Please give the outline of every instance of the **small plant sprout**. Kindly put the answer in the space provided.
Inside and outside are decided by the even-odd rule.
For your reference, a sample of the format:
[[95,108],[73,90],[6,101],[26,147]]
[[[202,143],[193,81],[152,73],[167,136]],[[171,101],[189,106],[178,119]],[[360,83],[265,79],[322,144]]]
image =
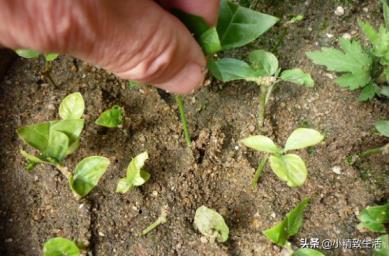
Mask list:
[[363,230],[367,229],[374,232],[384,233],[386,232],[385,228],[385,224],[389,223],[389,202],[385,203],[387,204],[373,206],[369,206],[362,211],[359,215],[358,218],[361,222],[358,226],[358,230]]
[[95,123],[100,126],[106,127],[109,128],[120,128],[123,124],[124,114],[124,110],[121,106],[116,105],[111,108],[106,110],[102,113],[100,115],[96,121]]
[[104,157],[94,156],[85,158],[78,163],[73,173],[69,172],[67,167],[63,165],[64,159],[69,155],[75,152],[78,148],[80,144],[80,136],[84,126],[84,120],[82,118],[84,112],[85,106],[83,98],[81,94],[77,92],[66,96],[61,103],[59,109],[59,115],[63,120],[52,121],[31,125],[17,129],[17,133],[23,142],[40,152],[37,155],[21,150],[21,154],[28,160],[27,170],[32,170],[37,164],[47,164],[55,167],[69,180],[69,184],[72,190],[78,197],[82,197],[88,194],[93,187],[97,185],[98,181],[109,165],[109,160]]
[[79,256],[81,255],[81,251],[76,244],[76,243],[70,240],[60,237],[55,237],[57,238],[52,238],[47,241],[44,245],[43,250],[43,256]]
[[384,14],[386,26],[382,25],[377,32],[372,25],[367,22],[359,21],[359,26],[365,35],[369,40],[371,44],[370,48],[363,47],[359,41],[351,41],[344,38],[339,39],[340,49],[323,47],[320,51],[307,52],[307,56],[316,64],[326,66],[329,71],[332,71],[343,74],[334,81],[341,87],[351,90],[363,89],[362,90],[358,100],[362,101],[372,100],[375,96],[384,96],[389,97],[389,25],[388,6],[386,1],[382,1],[384,8]]
[[142,169],[146,160],[148,159],[148,155],[147,151],[138,155],[134,158],[132,160],[129,165],[127,169],[127,176],[119,180],[119,182],[116,189],[116,192],[123,193],[125,193],[129,191],[132,187],[136,187],[141,186],[148,181],[150,177],[150,173]]
[[223,242],[227,241],[229,234],[229,229],[223,218],[219,213],[212,209],[208,208],[205,206],[200,206],[196,211],[194,219],[194,226],[200,233],[208,238],[212,241]]
[[161,212],[160,215],[155,222],[154,222],[141,232],[143,236],[146,235],[153,230],[158,227],[158,226],[167,222],[168,208],[168,206],[166,205],[161,208]]
[[373,256],[389,256],[389,235],[387,234],[385,235],[383,235],[377,238],[377,240],[381,246],[379,246],[373,250]]
[[56,85],[53,79],[50,74],[52,68],[52,64],[51,62],[58,58],[59,54],[55,53],[53,53],[41,54],[40,52],[29,49],[18,49],[14,51],[17,52],[15,53],[21,57],[30,59],[35,58],[39,58],[43,55],[45,62],[45,69],[41,72],[43,76],[47,78],[47,79],[52,85]]
[[291,244],[288,240],[292,236],[296,235],[303,224],[304,216],[304,212],[309,203],[310,199],[306,198],[296,206],[293,210],[286,214],[285,218],[280,222],[271,228],[264,231],[263,234],[271,241],[275,244],[284,248],[283,252],[286,252],[281,255],[300,256],[325,256],[320,252],[312,249],[304,248],[299,249],[296,251],[293,250]]
[[278,60],[275,55],[264,50],[254,50],[249,55],[250,64],[238,59],[226,58],[215,61],[210,61],[209,68],[212,74],[219,80],[226,82],[237,80],[244,80],[249,82],[253,82],[260,87],[258,122],[259,127],[263,126],[265,118],[265,113],[266,105],[269,99],[275,85],[282,81],[290,82],[296,84],[308,87],[314,87],[314,81],[310,75],[297,68],[283,71],[280,70]]
[[184,138],[186,143],[188,147],[191,147],[191,137],[190,133],[187,119],[185,114],[184,101],[182,96],[178,95],[175,96],[175,97],[178,108],[179,113],[181,122],[183,127]]
[[304,183],[307,177],[307,170],[304,162],[297,154],[287,154],[288,151],[301,149],[313,146],[321,142],[324,138],[324,136],[314,129],[302,128],[298,128],[291,133],[283,149],[274,143],[270,138],[260,135],[249,137],[241,141],[244,145],[255,150],[266,153],[266,155],[260,162],[252,183],[255,188],[259,178],[264,169],[267,160],[269,159],[271,169],[282,181],[287,182],[287,185],[291,187],[299,187]]

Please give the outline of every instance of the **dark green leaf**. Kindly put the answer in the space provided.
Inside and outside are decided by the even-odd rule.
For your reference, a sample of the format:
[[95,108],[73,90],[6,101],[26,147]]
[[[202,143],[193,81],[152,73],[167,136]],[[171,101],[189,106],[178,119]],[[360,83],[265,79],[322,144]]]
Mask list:
[[284,246],[289,237],[296,235],[303,223],[304,211],[308,204],[310,199],[306,198],[301,202],[291,211],[290,211],[282,221],[271,228],[264,231],[264,235],[274,243],[280,246]]
[[358,226],[360,228],[366,228],[374,232],[378,232],[383,233],[385,232],[385,228],[384,224],[389,222],[389,203],[385,203],[387,204],[374,206],[369,206],[362,211],[358,218],[361,222]]
[[325,256],[324,254],[316,250],[315,250],[308,248],[301,248],[294,252],[292,256]]
[[380,134],[384,136],[389,137],[389,120],[383,120],[376,122],[375,127],[378,130]]
[[273,171],[282,181],[287,182],[287,185],[291,187],[298,187],[302,185],[305,181],[307,177],[307,170],[304,161],[298,155],[294,154],[288,154],[286,155],[281,155],[279,156],[273,155],[269,157],[270,166]]
[[78,196],[83,197],[87,195],[98,183],[103,174],[104,174],[110,163],[109,159],[104,157],[96,156],[92,156],[82,159],[77,165],[74,171],[74,173],[69,179],[69,183],[72,189]]
[[206,54],[212,54],[221,51],[221,45],[218,34],[216,28],[217,27],[212,27],[203,33],[198,39],[198,41],[203,50]]
[[372,100],[376,95],[380,93],[380,88],[376,85],[374,83],[370,83],[364,87],[363,88],[359,97],[358,98],[359,101],[365,101]]
[[254,50],[256,51],[252,51],[249,55],[249,59],[251,64],[251,66],[253,69],[261,74],[261,76],[272,76],[277,72],[279,65],[278,60],[276,56],[270,52],[269,52],[262,50]]
[[61,103],[59,109],[59,114],[61,118],[65,120],[68,119],[80,119],[84,113],[85,105],[82,95],[78,92],[75,92],[65,97]]
[[296,69],[287,70],[283,71],[281,75],[281,79],[285,81],[300,85],[304,85],[307,87],[313,87],[314,85],[314,81],[311,76],[310,74],[306,73],[300,69],[298,68],[294,68]]
[[369,22],[359,21],[358,22],[359,26],[365,35],[370,41],[372,44],[376,44],[377,41],[379,37],[378,33],[374,28]]
[[44,244],[43,251],[43,256],[80,256],[80,251],[76,244],[72,241],[61,237],[58,237],[50,239]]
[[211,73],[219,80],[226,82],[236,80],[245,80],[254,79],[258,76],[256,72],[245,62],[237,59],[228,58],[224,58],[216,61],[210,60],[208,63],[208,68]]
[[148,155],[147,151],[138,155],[134,158],[132,160],[129,165],[127,169],[127,173],[125,178],[120,179],[116,189],[116,192],[125,193],[132,187],[140,186],[144,184],[150,178],[150,174],[146,171],[142,169],[146,160],[148,159]]
[[121,106],[116,105],[111,108],[103,112],[96,121],[95,123],[100,126],[102,126],[110,128],[116,128],[123,124],[123,120],[124,112]]
[[225,50],[243,46],[253,41],[273,26],[278,20],[277,18],[243,7],[226,0],[222,0],[220,9],[217,29],[223,50]]
[[39,57],[40,53],[36,51],[28,49],[17,49],[15,52],[20,56],[24,58],[35,58]]
[[382,246],[376,246],[380,248],[374,248],[373,255],[374,256],[389,256],[389,235],[387,234],[385,235],[383,235],[377,238],[378,242],[379,241],[381,242],[379,244]]
[[219,213],[212,209],[208,208],[204,206],[200,206],[196,211],[194,219],[194,224],[201,234],[210,238],[216,238],[218,242],[223,242],[227,241],[229,234],[229,229],[223,218]]

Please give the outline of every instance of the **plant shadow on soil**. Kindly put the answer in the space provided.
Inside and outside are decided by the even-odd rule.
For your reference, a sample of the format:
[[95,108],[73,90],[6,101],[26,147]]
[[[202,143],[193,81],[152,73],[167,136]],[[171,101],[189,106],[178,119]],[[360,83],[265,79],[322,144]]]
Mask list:
[[[43,64],[38,61],[18,59],[0,84],[0,142],[0,255],[40,255],[42,244],[51,237],[61,236],[82,241],[88,244],[93,255],[279,255],[280,250],[264,238],[262,231],[276,223],[306,195],[312,198],[301,232],[290,241],[298,247],[300,238],[340,239],[376,237],[374,233],[361,233],[356,229],[358,212],[367,206],[388,199],[389,159],[382,156],[374,156],[350,166],[345,163],[345,157],[353,153],[389,142],[373,133],[373,122],[389,117],[388,101],[374,100],[368,103],[357,102],[357,93],[342,90],[329,79],[323,69],[310,63],[303,52],[318,48],[317,43],[321,46],[333,45],[336,37],[346,33],[358,32],[355,21],[359,18],[368,19],[377,25],[382,22],[378,0],[346,5],[346,14],[341,17],[334,16],[334,11],[340,1],[294,1],[286,3],[260,3],[258,8],[264,12],[278,16],[284,21],[298,13],[306,16],[302,22],[285,27],[280,24],[244,50],[239,50],[229,55],[246,56],[249,49],[262,48],[272,50],[280,57],[280,63],[284,68],[299,67],[312,74],[316,82],[314,90],[283,83],[274,93],[268,109],[267,134],[281,145],[295,128],[308,125],[326,134],[326,140],[313,151],[300,151],[309,169],[308,180],[300,189],[292,189],[283,184],[267,167],[255,191],[250,185],[260,154],[239,146],[239,139],[255,134],[258,87],[239,81],[225,85],[215,82],[193,95],[185,98],[188,117],[194,140],[193,152],[187,149],[183,140],[176,106],[162,99],[154,88],[128,89],[126,83],[100,70],[68,57],[62,57],[54,63],[52,75],[58,85],[54,87],[37,78]],[[99,184],[85,200],[76,201],[68,187],[67,181],[49,166],[40,166],[30,173],[25,170],[25,163],[18,151],[23,145],[15,133],[16,128],[29,124],[58,118],[57,109],[61,100],[68,94],[80,90],[86,101],[86,126],[78,152],[66,160],[66,165],[72,168],[85,156],[100,155],[110,158],[111,165]],[[192,226],[195,209],[202,205],[214,208],[224,216],[230,228],[230,240],[224,244],[205,243]],[[147,149],[150,156],[145,168],[153,175],[146,184],[123,195],[114,193],[118,179],[124,176],[126,167],[133,156]],[[126,124],[123,129],[107,129],[95,126],[94,121],[103,110],[116,104],[123,106],[126,112]],[[138,234],[159,216],[160,208],[165,205],[169,208],[168,222],[144,237]],[[332,250],[324,251],[326,255],[371,255],[370,251]],[[340,175],[331,171],[335,167],[340,168]],[[335,38],[329,38],[327,34],[334,34]]]

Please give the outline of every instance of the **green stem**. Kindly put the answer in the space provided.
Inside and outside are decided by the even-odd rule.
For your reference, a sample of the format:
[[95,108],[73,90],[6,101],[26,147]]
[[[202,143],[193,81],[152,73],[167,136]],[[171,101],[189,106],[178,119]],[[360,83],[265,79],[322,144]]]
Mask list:
[[150,225],[145,229],[142,232],[142,234],[143,236],[147,234],[153,230],[160,225],[166,223],[167,221],[167,207],[165,206],[161,208],[161,213],[157,220]]
[[259,127],[263,127],[265,118],[266,105],[266,101],[269,88],[270,87],[264,86],[266,85],[261,85],[260,88],[259,106],[258,113],[258,123]]
[[184,135],[186,143],[188,147],[191,147],[191,138],[189,130],[188,124],[185,113],[183,97],[179,95],[176,95],[175,98],[177,103],[181,121],[183,126]]
[[51,62],[45,60],[45,68],[43,72],[42,73],[43,76],[48,80],[51,85],[51,86],[56,87],[57,87],[56,84],[53,79],[50,73],[51,73],[52,67],[52,66]]
[[266,157],[261,159],[260,160],[258,167],[252,180],[252,187],[255,189],[257,186],[257,184],[261,175],[263,172],[268,158]]
[[373,154],[384,153],[389,150],[389,144],[388,144],[384,145],[384,146],[371,149],[369,149],[360,153],[359,156],[360,157],[367,157],[373,155]]

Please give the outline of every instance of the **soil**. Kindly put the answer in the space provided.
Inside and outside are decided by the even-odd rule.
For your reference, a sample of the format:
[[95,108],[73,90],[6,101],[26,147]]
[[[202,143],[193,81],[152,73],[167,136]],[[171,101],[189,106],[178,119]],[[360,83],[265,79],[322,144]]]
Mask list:
[[[259,89],[254,85],[242,82],[224,84],[213,82],[194,95],[185,97],[187,114],[194,143],[191,149],[186,148],[176,106],[172,97],[149,87],[129,89],[126,83],[103,71],[67,56],[62,56],[54,62],[51,75],[57,85],[46,82],[39,74],[45,66],[41,60],[17,59],[0,84],[0,256],[41,255],[42,244],[51,237],[61,236],[88,244],[89,255],[182,255],[187,256],[202,255],[261,256],[280,255],[280,248],[271,244],[261,232],[274,225],[303,198],[310,197],[312,202],[306,212],[304,224],[298,235],[290,240],[295,248],[300,247],[300,239],[313,238],[337,240],[376,238],[377,234],[358,231],[356,215],[367,206],[386,201],[389,197],[389,157],[378,155],[357,161],[354,165],[346,164],[346,157],[363,150],[385,144],[388,140],[376,134],[373,127],[375,121],[389,118],[389,102],[378,98],[364,104],[357,101],[358,93],[340,89],[324,69],[313,65],[305,56],[305,51],[336,44],[336,38],[347,32],[355,38],[361,37],[356,24],[357,19],[366,19],[377,25],[383,22],[379,1],[292,1],[263,1],[257,6],[258,10],[280,17],[282,22],[250,46],[228,54],[232,56],[246,57],[248,51],[255,48],[269,49],[278,55],[283,68],[299,67],[313,75],[317,85],[313,89],[282,83],[275,91],[267,110],[266,134],[282,145],[290,133],[297,127],[308,126],[322,131],[326,136],[325,142],[311,150],[300,150],[300,154],[306,162],[309,172],[307,182],[298,189],[290,188],[266,168],[256,189],[251,188],[250,183],[261,155],[240,145],[238,140],[257,133],[256,117]],[[72,194],[65,178],[50,166],[41,165],[29,174],[19,150],[25,147],[14,131],[24,125],[60,118],[57,113],[60,102],[66,95],[79,90],[86,100],[86,128],[83,133],[80,149],[66,160],[66,165],[72,169],[84,156],[101,155],[110,158],[111,165],[97,187],[83,200],[77,201]],[[201,204],[213,208],[223,215],[230,228],[230,239],[221,245],[207,241],[193,227],[194,212]],[[118,179],[122,177],[131,158],[147,149],[150,156],[145,168],[151,173],[151,178],[146,184],[123,195],[114,192]],[[122,129],[109,129],[96,126],[93,122],[103,110],[116,104],[124,106],[126,114],[126,123]],[[156,219],[165,205],[169,208],[168,222],[145,236],[140,236],[141,231]],[[371,255],[371,250],[347,250],[335,249],[321,251],[327,255]],[[305,15],[304,21],[286,26],[281,24],[297,14]],[[345,7],[345,14],[337,17],[334,12],[338,5]]]

